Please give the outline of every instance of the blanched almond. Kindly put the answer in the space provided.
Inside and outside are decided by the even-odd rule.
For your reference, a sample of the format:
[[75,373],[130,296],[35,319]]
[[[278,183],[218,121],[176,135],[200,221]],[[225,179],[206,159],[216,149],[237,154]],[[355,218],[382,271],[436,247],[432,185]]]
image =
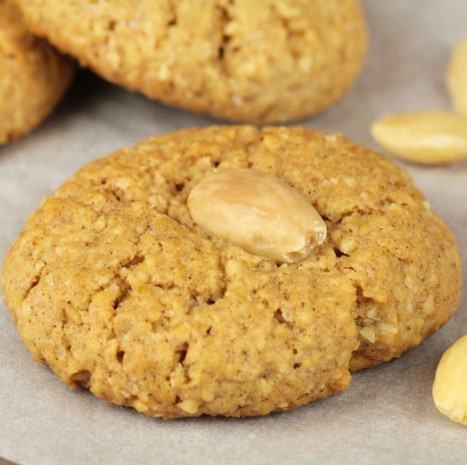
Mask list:
[[415,163],[430,165],[451,163],[462,159],[467,158],[467,118],[446,112],[428,111],[423,111],[388,115],[375,122],[371,128],[371,132],[376,141],[384,148],[396,156]]
[[449,417],[452,421],[467,425],[467,333],[455,343],[445,352],[440,361],[437,369],[433,389],[433,396],[436,406],[441,412]]
[[456,46],[451,55],[446,77],[448,88],[450,92],[454,108],[459,115],[467,116],[467,39],[464,39]]
[[272,175],[254,169],[230,168],[217,171],[203,178],[193,189],[188,198],[188,207],[193,220],[211,235],[228,241],[251,253],[263,256],[281,262],[292,263],[305,259],[316,246],[324,242],[327,232],[325,223],[310,202],[297,191],[287,184]]

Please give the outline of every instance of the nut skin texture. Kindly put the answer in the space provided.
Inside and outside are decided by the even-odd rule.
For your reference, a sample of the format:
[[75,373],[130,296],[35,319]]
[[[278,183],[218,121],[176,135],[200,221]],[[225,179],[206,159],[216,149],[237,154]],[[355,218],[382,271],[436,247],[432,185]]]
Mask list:
[[241,168],[232,168],[214,172],[203,179],[191,191],[187,201],[188,208],[194,221],[214,236],[228,241],[252,253],[273,259],[280,263],[294,263],[307,258],[315,247],[322,244],[326,238],[326,225],[312,205],[298,192],[269,174],[256,170]]
[[237,0],[232,2],[223,0],[101,0],[95,1],[17,0],[33,32],[47,38],[50,42],[111,82],[171,105],[233,121],[261,123],[296,120],[323,110],[342,97],[350,88],[361,70],[367,47],[367,30],[360,3],[356,0],[285,0],[277,2],[265,0]]
[[74,72],[74,66],[70,60],[62,56],[44,41],[35,37],[27,30],[19,11],[13,2],[9,0],[0,0],[0,145],[10,142],[27,133],[39,124],[56,106],[70,85]]
[[446,112],[434,111],[421,111],[388,115],[375,122],[370,129],[375,140],[384,148],[394,155],[406,161],[426,165],[436,165],[452,163],[467,158],[467,118]]
[[438,366],[433,387],[433,396],[435,404],[439,411],[450,418],[454,422],[467,425],[467,333],[451,346],[443,355]]
[[[401,167],[337,134],[325,134],[300,128],[257,128],[249,126],[224,126],[183,131],[149,139],[135,147],[122,149],[83,168],[40,205],[8,252],[1,274],[3,295],[21,336],[34,358],[46,364],[67,384],[87,386],[94,394],[115,404],[131,406],[144,414],[169,418],[203,415],[247,416],[288,410],[347,388],[351,379],[349,371],[364,368],[393,359],[421,342],[451,318],[459,302],[461,281],[459,253],[452,235]],[[329,234],[325,242],[300,263],[280,264],[212,237],[192,220],[186,201],[192,189],[211,172],[229,168],[249,168],[269,173],[300,192],[324,217]]]
[[460,115],[467,117],[467,38],[459,42],[451,54],[450,61],[448,67],[446,79],[447,84],[455,111]]

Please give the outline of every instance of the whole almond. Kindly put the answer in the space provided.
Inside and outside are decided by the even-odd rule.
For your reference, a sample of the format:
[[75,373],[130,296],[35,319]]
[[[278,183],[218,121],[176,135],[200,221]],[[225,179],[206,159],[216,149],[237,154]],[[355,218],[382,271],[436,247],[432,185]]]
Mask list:
[[467,116],[467,39],[464,39],[455,47],[451,55],[447,71],[446,81],[455,110],[459,115]]
[[450,163],[467,158],[467,118],[446,112],[436,111],[421,111],[388,115],[376,121],[371,128],[371,132],[375,140],[384,148],[400,158],[416,163],[430,165]]
[[326,225],[320,215],[305,197],[286,183],[271,175],[255,169],[239,168],[227,168],[212,173],[201,180],[191,191],[187,202],[190,213],[194,221],[214,237],[228,241],[251,253],[266,257],[281,263],[292,263],[300,261],[308,257],[313,249],[325,241],[327,233]]
[[467,333],[450,347],[443,355],[437,368],[433,389],[433,396],[436,406],[441,412],[449,417],[453,421],[467,426]]

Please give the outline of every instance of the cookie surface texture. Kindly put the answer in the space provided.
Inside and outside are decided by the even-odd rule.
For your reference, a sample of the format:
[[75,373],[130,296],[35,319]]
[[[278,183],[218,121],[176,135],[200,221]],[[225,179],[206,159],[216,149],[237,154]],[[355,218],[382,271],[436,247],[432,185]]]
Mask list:
[[46,117],[56,105],[70,84],[73,73],[73,67],[70,61],[62,56],[42,40],[35,37],[26,29],[19,11],[11,0],[0,0],[0,145],[7,143],[30,131]]
[[[168,104],[229,120],[245,122],[281,122],[299,119],[327,108],[347,92],[360,72],[367,45],[367,30],[360,3],[356,0],[282,0],[278,1],[224,0],[111,0],[60,2],[53,0],[17,0],[34,33],[47,37],[58,48],[76,57],[82,64],[91,68],[107,80]],[[65,18],[68,27],[62,27]]]
[[[49,365],[67,384],[88,386],[94,394],[117,404],[132,406],[145,414],[168,418],[202,415],[258,415],[287,410],[348,387],[350,371],[387,361],[418,344],[451,317],[459,301],[461,275],[458,252],[452,233],[434,213],[403,169],[381,156],[336,134],[325,134],[299,128],[267,128],[261,131],[249,126],[195,129],[152,138],[87,165],[42,203],[8,253],[1,276],[5,300],[33,357]],[[229,167],[252,168],[270,173],[302,193],[325,220],[329,231],[326,241],[301,262],[281,265],[210,236],[191,219],[186,203],[190,190],[209,173]]]

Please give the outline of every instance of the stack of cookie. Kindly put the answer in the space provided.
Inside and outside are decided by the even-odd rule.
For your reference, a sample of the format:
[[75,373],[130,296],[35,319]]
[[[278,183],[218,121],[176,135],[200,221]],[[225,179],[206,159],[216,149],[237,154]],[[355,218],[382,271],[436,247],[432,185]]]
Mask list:
[[347,92],[361,70],[367,42],[367,32],[359,0],[282,0],[278,2],[229,2],[222,0],[171,2],[137,1],[106,1],[58,2],[51,0],[16,0],[0,0],[0,63],[2,74],[0,81],[0,143],[6,142],[31,129],[54,107],[71,80],[71,64],[48,45],[30,34],[25,26],[109,81],[166,103],[228,120],[257,123],[290,121],[314,114],[330,106]]
[[[152,138],[88,164],[41,204],[7,254],[1,275],[4,299],[31,354],[71,386],[82,386],[103,399],[156,417],[171,418],[203,415],[248,416],[288,410],[349,387],[351,372],[385,362],[416,346],[450,319],[458,306],[461,286],[460,258],[454,237],[400,166],[340,135],[295,128],[240,125],[187,130]],[[347,91],[359,73],[366,48],[366,28],[358,0],[226,2],[221,0],[169,2],[16,0],[29,29],[110,81],[169,104],[231,120],[256,123],[289,121],[311,115],[331,105]],[[48,60],[33,59],[48,77],[50,110],[64,91],[73,74],[70,62],[25,30],[19,13],[9,0],[0,0],[15,44],[16,57],[48,56]],[[12,64],[10,84],[16,95],[28,95],[31,81],[16,79]],[[25,132],[38,122],[19,118],[3,141]]]
[[57,104],[69,86],[73,75],[74,67],[70,59],[63,57],[44,41],[34,36],[27,30],[20,12],[11,0],[0,0],[0,145],[7,143],[30,131],[50,113]]

